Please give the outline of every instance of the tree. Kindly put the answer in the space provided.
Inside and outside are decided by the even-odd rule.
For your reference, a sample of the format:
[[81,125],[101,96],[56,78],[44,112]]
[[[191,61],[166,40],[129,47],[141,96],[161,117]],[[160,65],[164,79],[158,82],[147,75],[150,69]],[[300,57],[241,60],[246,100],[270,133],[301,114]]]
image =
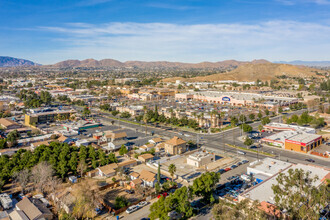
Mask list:
[[72,213],[75,218],[76,216],[76,219],[94,219],[96,214],[95,209],[99,204],[102,199],[103,199],[101,195],[98,191],[94,190],[92,190],[96,187],[88,183],[85,182],[80,184],[79,189],[80,189],[78,193],[77,194],[74,208]]
[[169,167],[169,173],[170,173],[172,178],[172,182],[173,182],[173,178],[176,171],[176,166],[174,164],[170,164]]
[[43,161],[33,167],[31,172],[32,174],[32,180],[34,183],[35,188],[42,193],[44,193],[45,189],[45,187],[49,182],[54,173],[54,171],[53,169],[47,162]]
[[281,113],[283,112],[283,108],[280,106],[279,105],[278,112]]
[[7,147],[7,139],[0,139],[0,149],[3,149]]
[[246,132],[252,132],[253,128],[249,125],[247,124],[243,124],[242,123],[241,128],[243,128],[243,131]]
[[236,126],[237,122],[238,124],[238,119],[237,118],[233,116],[233,117],[230,118],[231,126]]
[[169,220],[170,218],[168,215],[168,214],[171,210],[171,209],[168,203],[170,203],[169,202],[168,198],[166,201],[165,199],[162,195],[157,201],[158,202],[153,203],[150,207],[150,212],[149,216],[151,220],[157,220],[155,219],[165,220]]
[[208,173],[203,173],[200,177],[195,179],[193,182],[192,189],[195,195],[198,196],[202,196],[204,201],[208,203],[216,201],[215,200],[213,196],[213,193],[215,185],[217,184],[220,178],[220,174],[219,173],[211,172],[206,172]]
[[78,163],[78,159],[77,152],[73,152],[72,154],[71,152],[71,157],[68,163],[69,166],[72,172],[75,174],[77,170]]
[[171,210],[175,210],[177,213],[182,214],[182,219],[186,219],[190,218],[193,214],[193,209],[191,206],[190,200],[192,196],[190,191],[189,191],[188,187],[184,186],[176,190],[173,194],[166,198],[164,199],[169,202],[167,203],[171,209]]
[[115,209],[119,209],[127,206],[129,205],[128,199],[127,201],[126,197],[122,196],[118,196],[115,198],[115,202],[114,206],[115,204]]
[[226,204],[224,200],[219,200],[219,203],[213,206],[212,212],[214,220],[231,219],[243,220],[247,219],[252,220],[256,219],[260,220],[263,219],[267,219],[267,216],[265,212],[260,209],[259,210],[260,204],[258,200],[252,202],[252,203],[248,200],[246,199],[241,201],[235,205],[230,205]]
[[329,186],[325,184],[318,186],[314,183],[319,179],[316,177],[312,178],[310,171],[305,171],[301,169],[289,169],[287,173],[280,173],[276,179],[278,184],[271,186],[274,193],[275,204],[282,210],[286,210],[286,214],[289,215],[289,219],[315,219],[315,220],[320,218],[320,210],[324,209],[330,199],[330,195],[328,190]]
[[245,115],[240,115],[239,117],[239,121],[243,123],[244,123],[248,120],[247,119]]
[[158,163],[157,177],[157,182],[160,183],[161,181],[161,175],[160,168],[160,164]]
[[249,118],[252,122],[255,118],[255,114],[251,113],[250,115],[249,113]]
[[131,116],[132,115],[128,112],[122,112],[120,116],[123,118],[130,118]]
[[15,131],[11,131],[7,136],[7,142],[9,142],[10,147],[16,146],[17,145],[17,141],[19,137],[19,134],[17,130],[13,130]]
[[259,120],[261,120],[261,119],[263,116],[261,112],[259,111],[258,115],[257,115]]
[[128,153],[128,150],[125,145],[122,145],[119,151],[119,153],[121,156]]
[[254,143],[253,140],[248,137],[247,136],[244,142],[244,145],[249,146],[250,146]]
[[268,109],[264,109],[266,110],[264,111],[266,115],[267,116],[268,116],[270,112],[269,111]]
[[23,195],[25,192],[25,190],[30,180],[30,178],[31,174],[29,170],[25,168],[25,169],[22,170],[18,172],[15,172],[13,175],[13,177],[16,183],[17,182],[21,187]]
[[260,124],[258,127],[259,132],[261,132],[263,129],[263,125]]
[[270,121],[269,117],[265,117],[261,119],[261,121],[262,125],[266,125],[266,124],[270,123]]
[[91,114],[91,113],[90,109],[86,106],[85,106],[82,113],[84,116],[87,116]]

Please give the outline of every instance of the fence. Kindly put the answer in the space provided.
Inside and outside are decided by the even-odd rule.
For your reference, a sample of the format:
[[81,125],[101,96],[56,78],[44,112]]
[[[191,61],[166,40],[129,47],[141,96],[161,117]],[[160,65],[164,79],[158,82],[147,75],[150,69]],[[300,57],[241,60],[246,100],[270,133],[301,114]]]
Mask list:
[[318,152],[313,151],[314,152],[311,152],[312,155],[321,156],[319,157],[329,158],[329,155],[320,153]]

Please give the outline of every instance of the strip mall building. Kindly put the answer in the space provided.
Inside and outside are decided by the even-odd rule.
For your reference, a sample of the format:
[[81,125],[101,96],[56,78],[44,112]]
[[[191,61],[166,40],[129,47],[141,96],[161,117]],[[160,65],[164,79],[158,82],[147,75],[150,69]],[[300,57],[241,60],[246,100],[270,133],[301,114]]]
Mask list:
[[206,102],[211,103],[215,103],[228,105],[235,106],[243,106],[264,107],[271,110],[280,105],[285,106],[299,102],[298,99],[294,98],[282,97],[270,96],[266,96],[261,94],[253,93],[230,92],[210,91],[202,91],[204,92],[182,93],[175,94],[175,98],[178,100],[194,100]]
[[316,132],[314,128],[302,127],[303,126],[290,125],[279,123],[271,123],[264,126],[265,130],[268,130],[274,132],[279,132],[274,134],[267,137],[261,139],[261,142],[271,145],[281,147],[288,150],[305,153],[317,147],[322,144],[322,136],[315,134]]

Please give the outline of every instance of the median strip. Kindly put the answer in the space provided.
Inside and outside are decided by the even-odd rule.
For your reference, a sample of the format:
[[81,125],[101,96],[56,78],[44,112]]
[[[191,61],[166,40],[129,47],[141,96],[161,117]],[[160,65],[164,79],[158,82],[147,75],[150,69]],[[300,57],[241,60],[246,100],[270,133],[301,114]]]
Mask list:
[[270,153],[257,151],[258,150],[248,149],[243,147],[235,146],[237,145],[226,144],[227,146],[238,149],[245,151],[253,152],[254,153],[258,153],[262,155],[273,157],[275,157],[275,155]]

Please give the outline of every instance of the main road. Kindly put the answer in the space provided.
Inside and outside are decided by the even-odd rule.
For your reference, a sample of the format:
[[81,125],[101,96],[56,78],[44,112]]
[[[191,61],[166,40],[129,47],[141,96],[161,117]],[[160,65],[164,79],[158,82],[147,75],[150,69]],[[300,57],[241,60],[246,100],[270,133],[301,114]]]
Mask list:
[[[118,124],[125,127],[133,129],[150,133],[152,132],[156,135],[163,136],[171,138],[175,135],[180,137],[186,140],[191,140],[196,141],[203,144],[203,146],[219,151],[230,153],[237,154],[237,149],[228,146],[225,144],[235,145],[241,147],[247,147],[238,139],[242,134],[242,130],[238,127],[221,132],[212,134],[207,134],[184,131],[163,126],[156,127],[149,124],[147,127],[143,124],[140,125],[132,122],[123,121],[113,117],[110,113],[101,112],[96,109],[92,109],[92,113],[101,113],[97,115],[100,119],[109,123],[113,121]],[[275,155],[277,159],[290,162],[297,163],[309,163],[305,160],[312,157],[315,162],[315,165],[325,166],[329,167],[329,160],[328,160],[311,155],[288,151],[281,148],[273,147],[265,145],[261,145],[260,152],[266,152]],[[252,159],[261,159],[267,157],[262,154],[258,154],[250,151],[245,151],[245,157]],[[262,122],[258,121],[250,124],[256,131],[261,123]],[[282,120],[282,116],[278,116],[271,118],[271,122],[279,122]],[[298,111],[287,113],[286,116],[290,116],[294,114],[300,114],[307,110],[298,110]],[[76,108],[81,110],[83,108],[75,106]]]

